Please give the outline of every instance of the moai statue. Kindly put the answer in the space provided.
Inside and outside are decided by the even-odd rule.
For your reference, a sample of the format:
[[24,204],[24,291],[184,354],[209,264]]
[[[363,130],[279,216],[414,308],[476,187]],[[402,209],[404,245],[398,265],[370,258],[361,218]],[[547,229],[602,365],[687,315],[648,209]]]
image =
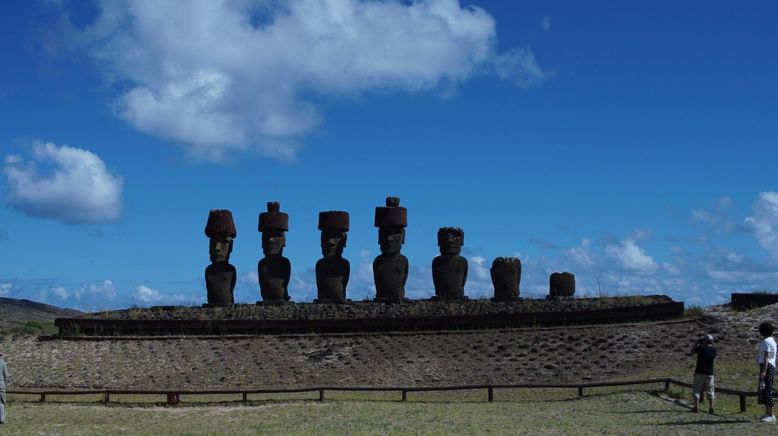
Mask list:
[[555,272],[550,275],[549,284],[550,282],[549,294],[548,298],[553,299],[572,297],[575,292],[575,278],[574,274],[567,272]]
[[318,228],[321,232],[321,243],[323,258],[316,262],[317,299],[315,303],[333,303],[346,302],[346,290],[350,273],[350,263],[341,256],[346,244],[349,227],[349,213],[341,211],[319,212]]
[[509,301],[518,300],[520,290],[521,268],[521,263],[518,257],[498,257],[494,260],[490,270],[492,281],[494,288],[494,297],[491,301]]
[[237,278],[236,269],[228,262],[233,246],[233,240],[237,235],[231,212],[227,210],[211,210],[208,219],[205,229],[205,234],[210,240],[209,250],[211,263],[205,270],[208,305],[226,305],[234,303],[233,292]]
[[290,261],[282,255],[286,240],[285,233],[288,229],[289,218],[287,213],[280,212],[280,204],[276,202],[267,202],[267,212],[259,213],[258,224],[258,230],[262,235],[262,248],[264,256],[258,263],[258,272],[260,291],[263,302],[268,303],[280,303],[287,302],[290,298],[288,294],[288,287],[291,271]]
[[432,272],[436,295],[432,299],[450,300],[465,299],[464,291],[464,287],[467,277],[468,265],[466,259],[460,255],[461,249],[464,242],[464,233],[461,228],[449,227],[444,227],[439,229],[437,237],[441,255],[433,259],[432,266]]
[[374,225],[379,228],[378,238],[381,254],[374,259],[373,266],[374,281],[376,288],[376,301],[392,301],[397,302],[402,301],[405,297],[404,287],[407,280],[409,264],[407,258],[400,253],[405,240],[405,228],[407,224],[407,209],[399,206],[400,201],[399,197],[386,197],[386,207],[376,207]]

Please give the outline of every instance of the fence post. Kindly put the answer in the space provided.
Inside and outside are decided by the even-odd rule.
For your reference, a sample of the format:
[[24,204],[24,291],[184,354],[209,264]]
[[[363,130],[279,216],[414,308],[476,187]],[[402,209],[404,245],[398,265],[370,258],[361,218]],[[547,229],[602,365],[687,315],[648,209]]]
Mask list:
[[322,388],[323,389],[319,389],[319,401],[324,401],[325,398],[324,393],[324,389]]
[[666,391],[668,391],[670,387],[670,381],[668,378],[666,381],[665,379],[664,386],[665,386],[664,389]]
[[581,397],[583,396],[583,386],[578,386],[578,396]]
[[490,386],[489,388],[488,386],[488,401],[491,402],[494,400],[493,389],[494,388]]
[[108,404],[110,400],[110,394],[109,392],[105,392],[103,398],[103,402],[104,404]]
[[46,400],[46,393],[41,392],[39,402],[45,402]]
[[244,404],[247,403],[247,392],[243,392],[242,397],[242,401]]
[[740,401],[740,412],[746,412],[746,396],[741,394],[739,397]]
[[402,398],[401,400],[402,402],[406,402],[407,398],[407,392],[406,390],[402,390]]

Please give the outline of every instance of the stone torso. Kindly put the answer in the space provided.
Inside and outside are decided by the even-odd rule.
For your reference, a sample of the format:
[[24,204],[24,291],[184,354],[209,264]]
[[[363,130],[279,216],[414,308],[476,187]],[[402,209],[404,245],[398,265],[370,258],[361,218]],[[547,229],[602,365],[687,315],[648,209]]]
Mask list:
[[288,287],[291,271],[291,265],[289,260],[282,256],[269,256],[260,260],[258,264],[258,272],[261,294],[263,301],[284,301],[289,300],[288,291]]
[[205,278],[209,304],[230,304],[234,303],[233,296],[233,292],[236,281],[236,272],[235,267],[227,263],[216,263],[208,266],[205,271]]
[[373,266],[374,280],[376,287],[376,298],[381,299],[401,299],[405,297],[405,293],[404,286],[407,280],[408,272],[408,259],[404,256],[400,254],[394,256],[380,255],[374,259]]
[[467,275],[468,264],[465,258],[459,255],[451,256],[441,256],[435,258],[432,265],[433,279],[435,288],[436,296],[442,298],[462,298],[464,295],[464,287]]
[[350,272],[350,266],[349,261],[341,257],[333,256],[320,259],[316,264],[316,279],[319,299],[334,299],[341,300],[346,298],[346,289]]

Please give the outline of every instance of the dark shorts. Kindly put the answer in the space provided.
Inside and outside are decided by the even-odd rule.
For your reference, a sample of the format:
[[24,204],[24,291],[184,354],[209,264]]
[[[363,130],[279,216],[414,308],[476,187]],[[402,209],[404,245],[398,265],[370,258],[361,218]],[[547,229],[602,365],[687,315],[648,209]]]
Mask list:
[[[775,368],[772,364],[768,364],[764,381],[764,389],[759,390],[758,395],[758,403],[763,405],[773,407],[773,381],[775,373]],[[760,364],[760,375],[765,365],[764,364]]]

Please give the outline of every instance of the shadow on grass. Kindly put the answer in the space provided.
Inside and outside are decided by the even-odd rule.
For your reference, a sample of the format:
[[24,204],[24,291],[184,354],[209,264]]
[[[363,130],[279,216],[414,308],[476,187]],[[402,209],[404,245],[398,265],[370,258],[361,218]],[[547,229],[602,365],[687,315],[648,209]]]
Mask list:
[[679,411],[672,409],[655,409],[653,410],[647,410],[625,411],[610,411],[606,413],[613,414],[635,414],[658,413],[675,413]]
[[733,420],[706,420],[683,422],[677,422],[658,423],[652,425],[663,426],[673,426],[696,425],[710,425],[733,424],[741,424],[748,423],[751,421],[743,420]]

